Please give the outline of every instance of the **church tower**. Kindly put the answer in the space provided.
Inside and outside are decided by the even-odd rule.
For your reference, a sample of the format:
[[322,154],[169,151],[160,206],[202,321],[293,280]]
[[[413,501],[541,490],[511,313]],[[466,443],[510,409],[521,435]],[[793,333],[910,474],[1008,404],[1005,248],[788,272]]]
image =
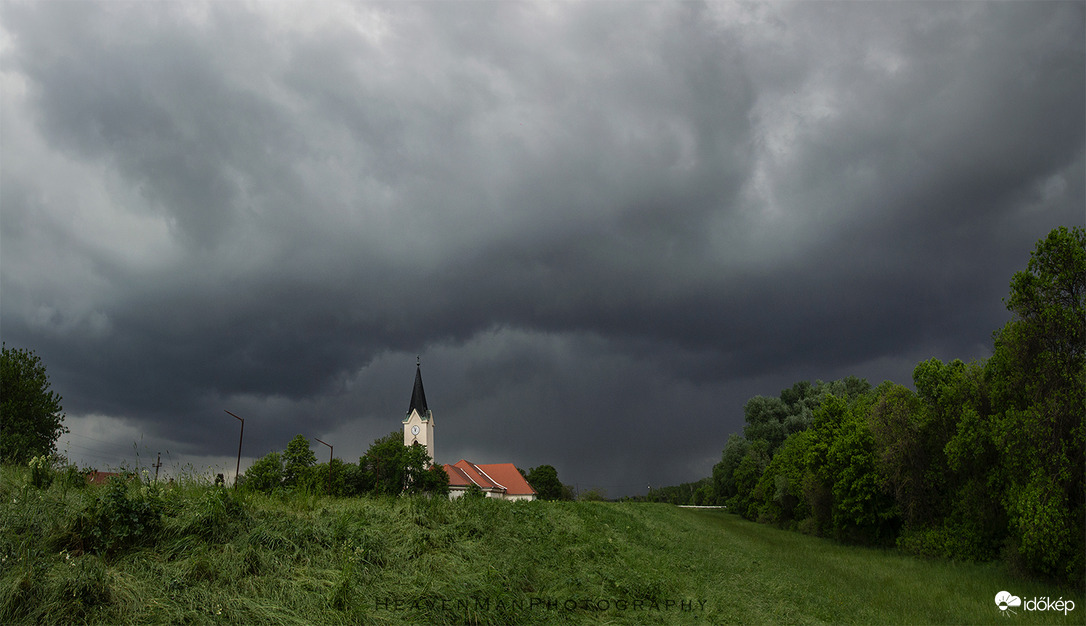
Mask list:
[[403,422],[404,446],[410,446],[416,443],[425,446],[428,454],[433,462],[437,463],[434,451],[434,426],[432,412],[428,409],[422,382],[420,361],[417,361],[417,369],[409,408]]

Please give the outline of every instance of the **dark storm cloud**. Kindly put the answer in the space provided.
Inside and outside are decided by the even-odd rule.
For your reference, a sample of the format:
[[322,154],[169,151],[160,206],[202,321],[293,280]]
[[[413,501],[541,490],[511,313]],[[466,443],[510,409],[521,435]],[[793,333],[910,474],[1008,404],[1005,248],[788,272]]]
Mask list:
[[920,358],[982,358],[1007,315],[1000,300],[1035,242],[1056,225],[1082,223],[1085,77],[1082,3],[527,4],[523,3],[376,4],[26,3],[3,3],[0,204],[3,339],[41,353],[75,423],[135,431],[186,456],[229,457],[234,427],[223,408],[251,416],[251,456],[282,446],[295,433],[339,438],[336,451],[350,461],[373,439],[397,428],[411,390],[413,356],[423,352],[427,392],[439,424],[438,457],[556,465],[565,480],[622,492],[706,475],[751,394],[774,394],[799,378],[890,377],[905,384]]

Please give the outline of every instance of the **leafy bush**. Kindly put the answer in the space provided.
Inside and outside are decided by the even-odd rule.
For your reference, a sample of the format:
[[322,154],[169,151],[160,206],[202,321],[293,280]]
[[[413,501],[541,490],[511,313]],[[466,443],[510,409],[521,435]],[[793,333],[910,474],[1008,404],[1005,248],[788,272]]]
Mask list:
[[132,547],[144,544],[154,538],[162,527],[162,517],[164,506],[161,489],[158,485],[147,485],[120,477],[113,477],[106,486],[103,495],[95,500],[94,504],[77,517],[73,518],[62,536],[62,542],[67,548],[111,555]]
[[483,491],[478,485],[473,483],[474,484],[469,485],[461,497],[461,499],[465,499],[469,500],[474,499],[482,499],[486,497],[485,493]]
[[258,460],[245,471],[241,484],[247,489],[268,493],[283,484],[284,469],[282,455],[277,452],[271,452]]

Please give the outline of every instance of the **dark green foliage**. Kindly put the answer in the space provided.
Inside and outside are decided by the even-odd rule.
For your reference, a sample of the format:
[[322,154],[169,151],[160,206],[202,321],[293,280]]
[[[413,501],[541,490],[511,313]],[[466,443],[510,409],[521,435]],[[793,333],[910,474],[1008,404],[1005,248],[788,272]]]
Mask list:
[[310,468],[316,463],[316,457],[310,447],[309,440],[299,433],[288,444],[283,454],[284,467],[283,474],[283,485],[288,486],[301,486],[307,481]]
[[769,443],[765,440],[760,439],[752,442],[744,455],[740,460],[733,474],[736,492],[726,503],[729,509],[749,519],[756,519],[758,515],[758,503],[753,502],[754,490],[770,460],[769,449]]
[[1071,578],[1080,582],[1086,579],[1086,451],[1086,229],[1057,228],[1038,244],[1025,271],[1014,274],[1006,306],[1016,317],[995,334],[995,349],[987,371],[995,411],[993,441],[1003,460],[1006,489],[1003,502],[1006,507],[1012,546],[1030,568],[1055,576]]
[[536,492],[539,499],[546,500],[567,500],[572,498],[560,481],[556,469],[550,465],[541,465],[529,470],[525,476],[526,480]]
[[650,502],[665,503],[679,505],[712,505],[716,503],[711,477],[709,477],[696,481],[670,486],[650,488],[646,495],[623,498],[623,501]]
[[789,435],[808,429],[815,412],[826,397],[833,395],[850,399],[870,391],[870,385],[866,380],[855,377],[848,377],[843,379],[826,383],[819,381],[812,383],[805,381],[798,382],[790,388],[782,390],[778,398],[759,396],[752,397],[744,407],[745,420],[744,435],[748,441],[765,440],[769,446],[768,451],[771,456]]
[[50,455],[55,452],[55,445],[58,438],[68,430],[63,425],[64,416],[61,405],[62,396],[52,391],[45,366],[34,352],[23,349],[8,348],[3,343],[0,354],[0,462],[7,464],[26,464],[32,457]]
[[248,489],[265,492],[270,492],[283,484],[284,470],[282,456],[279,452],[271,452],[258,460],[246,470],[242,484]]
[[129,476],[111,478],[91,507],[87,507],[82,515],[74,518],[61,537],[61,541],[67,549],[78,552],[83,550],[100,554],[111,555],[145,543],[156,536],[162,525],[162,516],[165,505],[160,487],[154,484],[146,485]]
[[834,422],[835,430],[828,448],[826,462],[816,474],[824,480],[832,481],[833,509],[833,535],[839,539],[871,544],[892,541],[896,535],[898,520],[896,505],[884,486],[884,480],[877,468],[877,452],[874,438],[867,421],[872,396],[859,396],[849,403],[834,397],[822,405],[821,412],[827,421]]
[[372,490],[375,494],[397,496],[404,490],[406,483],[406,462],[405,455],[408,449],[403,443],[402,433],[394,431],[384,437],[376,440],[359,460],[359,467],[372,477]]
[[879,392],[870,415],[870,428],[878,454],[877,466],[883,487],[893,494],[904,523],[907,527],[915,527],[923,524],[932,518],[945,490],[943,475],[929,471],[933,465],[946,465],[935,460],[942,455],[942,449],[934,449],[934,441],[929,437],[930,423],[922,409],[919,398],[909,388],[891,383],[879,386]]
[[333,458],[330,462],[318,464],[311,468],[309,482],[312,487],[328,495],[340,497],[358,495],[350,486],[348,482],[349,468],[357,466],[345,463],[339,459]]
[[603,502],[607,500],[607,495],[605,490],[597,488],[592,488],[577,494],[577,500],[585,502]]
[[722,460],[714,466],[712,476],[715,499],[719,504],[724,504],[738,493],[735,481],[735,471],[749,448],[749,441],[743,437],[733,433],[729,437],[722,453]]
[[995,334],[994,355],[985,361],[972,363],[931,359],[916,365],[913,376],[916,392],[887,381],[874,390],[857,378],[826,384],[801,382],[781,392],[780,398],[754,397],[747,403],[745,437],[730,436],[712,478],[716,498],[746,517],[850,541],[881,544],[895,541],[899,548],[916,554],[985,561],[1001,554],[1017,568],[1079,585],[1086,579],[1086,353],[1086,229],[1058,228],[1038,243],[1025,271],[1014,274],[1006,303],[1015,318]]
[[246,490],[268,493],[279,490],[289,493],[342,496],[381,495],[397,496],[406,493],[422,493],[434,495],[448,495],[448,475],[442,466],[434,465],[423,446],[403,446],[401,433],[394,432],[375,441],[357,465],[332,458],[329,463],[316,464],[315,456],[304,436],[298,435],[291,440],[283,453],[272,452],[258,460],[246,470],[241,484]]
[[910,522],[910,530],[916,531],[915,536],[938,537],[937,545],[952,547],[954,551],[944,556],[984,560],[997,557],[1007,531],[1005,510],[1000,497],[1005,489],[1003,461],[993,439],[994,423],[991,413],[987,377],[983,364],[966,364],[957,359],[945,365],[935,358],[918,365],[914,371],[914,380],[921,405],[917,419],[927,423],[929,454],[926,474],[932,486],[932,493],[937,496],[926,515]]
[[448,475],[442,466],[433,463],[425,447],[419,444],[415,444],[410,446],[406,446],[403,455],[403,468],[404,482],[402,492],[412,494],[423,494],[447,496],[449,492]]
[[805,497],[804,484],[809,472],[806,463],[807,453],[812,441],[812,432],[802,431],[789,436],[770,461],[753,491],[751,498],[757,512],[756,519],[763,522],[786,526],[794,526],[794,522],[803,520],[810,517],[810,506]]

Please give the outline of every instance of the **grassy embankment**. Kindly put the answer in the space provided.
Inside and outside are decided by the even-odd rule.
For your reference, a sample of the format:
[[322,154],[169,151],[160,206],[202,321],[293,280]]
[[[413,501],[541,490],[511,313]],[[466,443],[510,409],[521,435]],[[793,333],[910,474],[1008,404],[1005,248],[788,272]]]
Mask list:
[[[751,523],[725,513],[684,509],[658,504],[606,503],[515,503],[413,499],[326,499],[295,493],[278,496],[242,495],[195,482],[158,490],[136,482],[122,489],[72,487],[60,479],[44,490],[28,485],[26,472],[6,467],[0,476],[0,623],[235,623],[239,624],[390,623],[1024,623],[1082,623],[1083,594],[1016,578],[997,566],[925,561],[877,550],[851,547]],[[1036,596],[1075,601],[1072,613],[1018,611],[1005,622],[992,598],[1005,589],[1026,600]]]

